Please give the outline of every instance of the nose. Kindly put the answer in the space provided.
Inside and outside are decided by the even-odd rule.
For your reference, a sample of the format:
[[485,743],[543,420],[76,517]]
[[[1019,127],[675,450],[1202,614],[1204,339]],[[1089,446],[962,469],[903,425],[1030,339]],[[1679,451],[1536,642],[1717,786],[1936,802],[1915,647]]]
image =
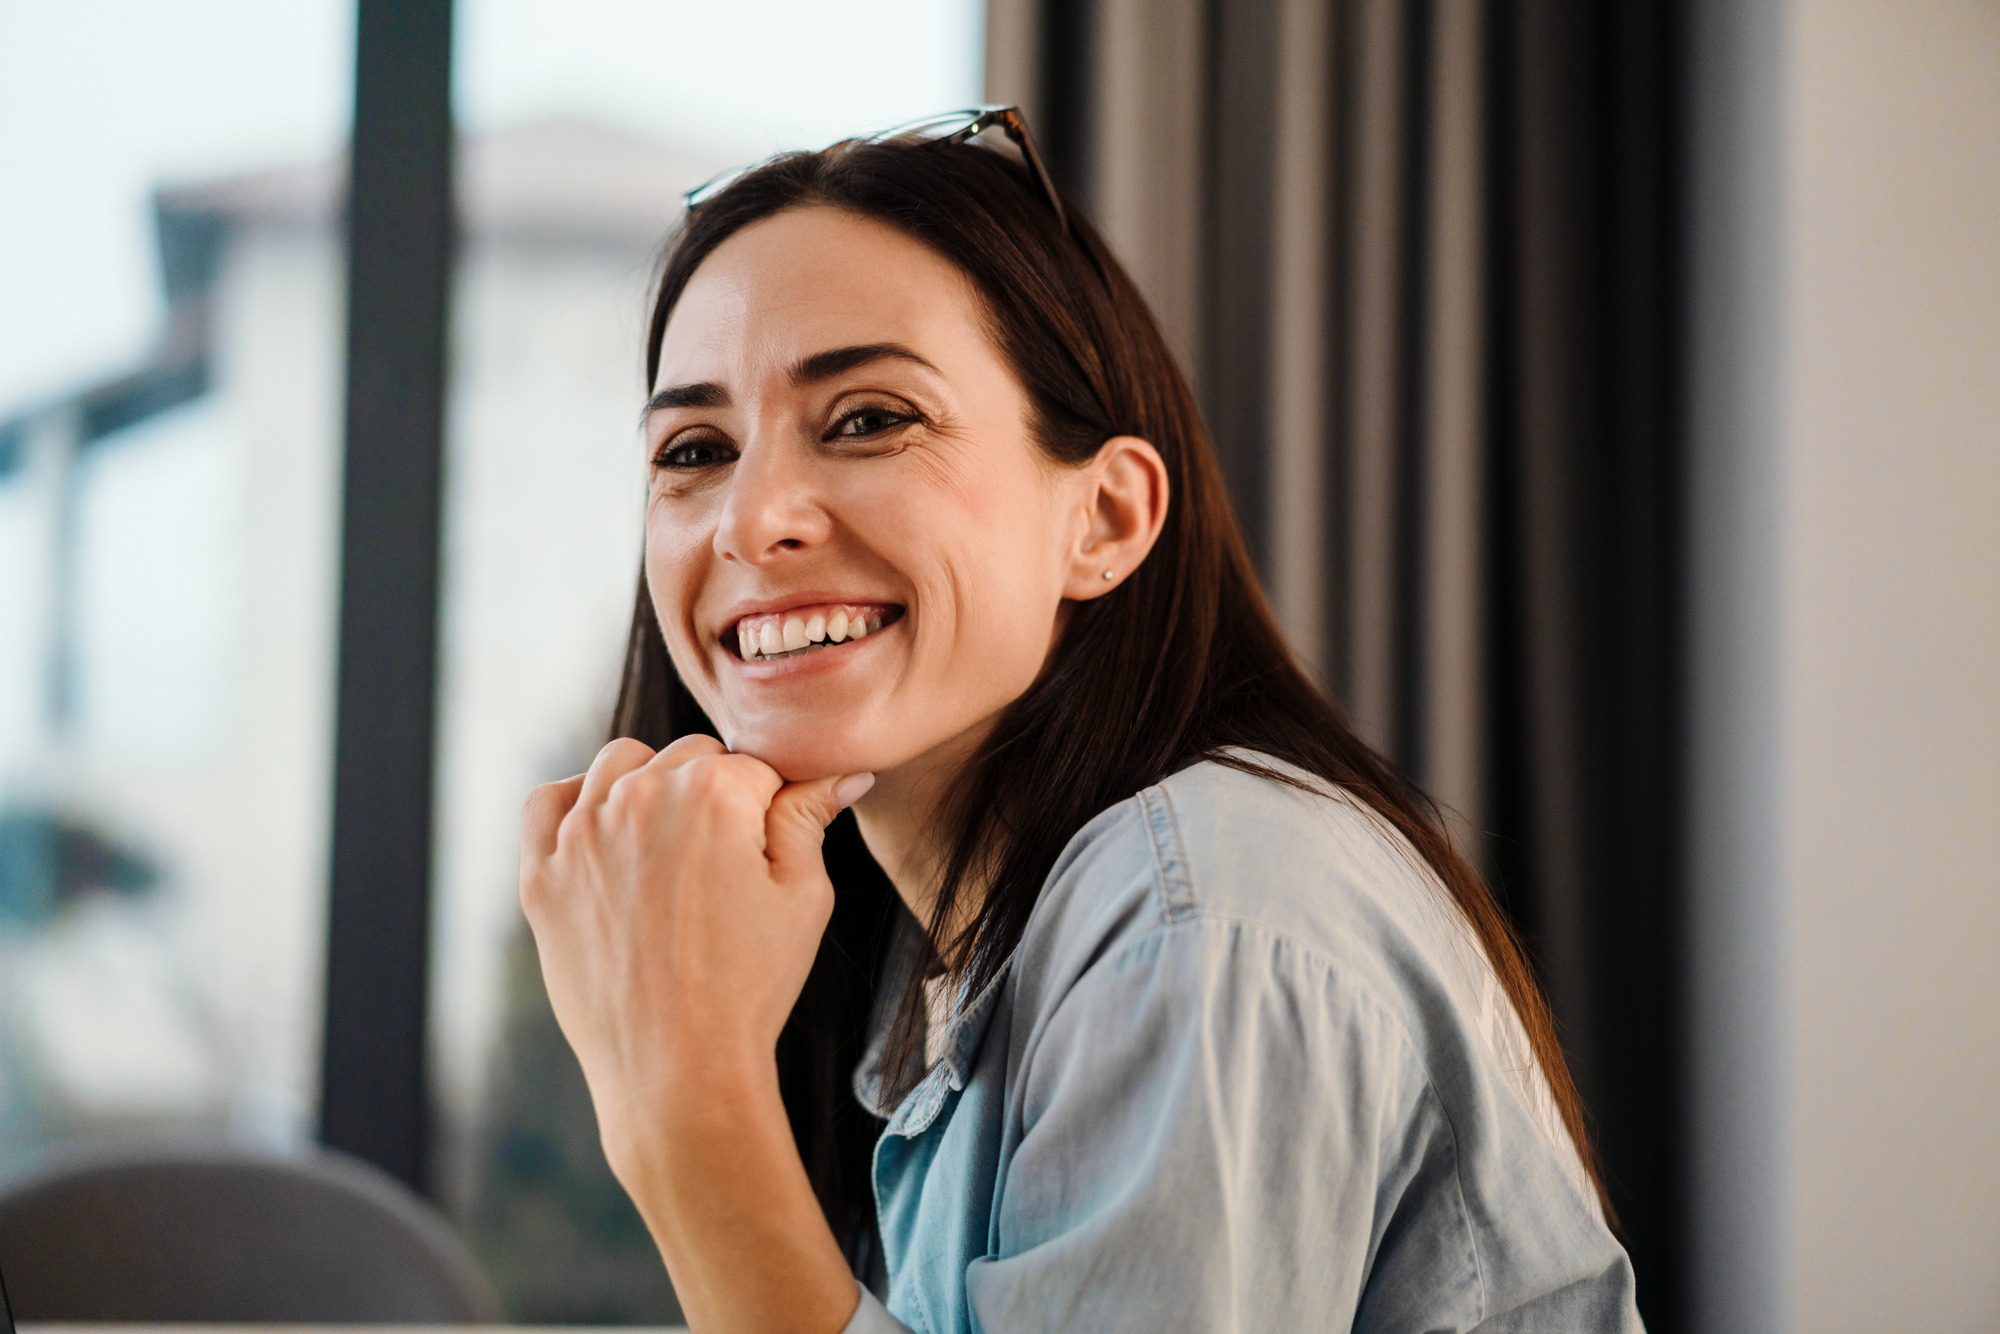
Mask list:
[[760,432],[763,437],[746,440],[727,483],[728,491],[712,542],[718,558],[763,569],[806,551],[824,541],[832,524],[816,493],[808,465],[793,442]]

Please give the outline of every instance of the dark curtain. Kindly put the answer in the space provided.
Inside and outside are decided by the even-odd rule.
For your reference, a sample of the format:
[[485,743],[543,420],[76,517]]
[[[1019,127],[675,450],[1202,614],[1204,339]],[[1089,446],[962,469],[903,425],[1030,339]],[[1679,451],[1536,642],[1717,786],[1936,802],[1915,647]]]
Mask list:
[[1673,0],[1608,5],[1549,0],[993,0],[989,16],[988,97],[1027,105],[1058,175],[1090,206],[1160,310],[1198,385],[1238,511],[1292,641],[1367,735],[1448,803],[1532,948],[1593,1124],[1653,1331],[1684,1325],[1681,770],[1678,109],[1681,17]]

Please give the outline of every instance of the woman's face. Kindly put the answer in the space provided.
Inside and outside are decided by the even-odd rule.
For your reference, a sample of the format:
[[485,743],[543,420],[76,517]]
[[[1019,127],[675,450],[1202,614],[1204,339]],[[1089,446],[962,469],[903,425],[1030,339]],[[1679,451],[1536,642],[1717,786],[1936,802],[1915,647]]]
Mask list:
[[666,644],[681,675],[732,749],[762,758],[792,781],[850,772],[891,772],[915,759],[959,752],[1032,683],[1048,656],[1066,595],[1078,595],[1093,522],[1092,469],[1053,466],[1030,439],[1028,400],[989,338],[973,288],[947,261],[886,225],[828,207],[793,209],[743,229],[716,249],[689,281],[667,327],[644,434],[651,459],[645,571]]

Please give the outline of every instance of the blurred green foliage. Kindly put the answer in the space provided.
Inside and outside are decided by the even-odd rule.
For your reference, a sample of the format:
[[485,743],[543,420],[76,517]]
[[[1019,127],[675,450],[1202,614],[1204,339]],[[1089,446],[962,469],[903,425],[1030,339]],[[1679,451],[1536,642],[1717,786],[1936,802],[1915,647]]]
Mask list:
[[604,1159],[585,1078],[550,1009],[531,936],[523,925],[508,951],[503,1045],[489,1101],[489,1120],[467,1234],[514,1321],[525,1324],[679,1325],[683,1318],[662,1261],[642,1221]]

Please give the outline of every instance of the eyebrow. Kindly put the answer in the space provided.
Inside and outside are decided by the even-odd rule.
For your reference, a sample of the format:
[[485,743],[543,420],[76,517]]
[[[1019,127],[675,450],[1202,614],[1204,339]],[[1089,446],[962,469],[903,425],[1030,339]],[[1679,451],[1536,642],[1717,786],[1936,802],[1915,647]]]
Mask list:
[[911,362],[935,373],[940,373],[933,364],[910,348],[898,343],[887,342],[852,346],[815,353],[802,361],[792,370],[791,379],[794,385],[807,385],[821,382],[876,360],[895,359]]
[[647,402],[641,414],[642,420],[656,411],[673,408],[708,408],[726,406],[730,400],[726,390],[714,382],[701,382],[669,387],[654,394]]
[[[819,383],[877,360],[892,359],[907,361],[941,374],[933,363],[902,343],[884,342],[832,349],[812,354],[795,365],[789,375],[790,382],[800,386]],[[727,406],[731,400],[727,390],[717,383],[705,381],[663,388],[649,399],[642,413],[642,420],[656,411],[678,408],[710,408]]]

